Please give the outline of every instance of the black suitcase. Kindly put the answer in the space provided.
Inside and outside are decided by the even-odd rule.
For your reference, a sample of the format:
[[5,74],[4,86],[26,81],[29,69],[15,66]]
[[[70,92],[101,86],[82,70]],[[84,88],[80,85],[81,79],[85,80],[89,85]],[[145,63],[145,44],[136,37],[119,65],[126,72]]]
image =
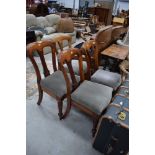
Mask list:
[[123,105],[115,104],[110,104],[106,112],[101,118],[98,125],[97,130],[97,131],[94,138],[93,147],[97,150],[101,152],[105,155],[125,155],[128,153],[129,149],[129,112],[127,108],[123,108]]

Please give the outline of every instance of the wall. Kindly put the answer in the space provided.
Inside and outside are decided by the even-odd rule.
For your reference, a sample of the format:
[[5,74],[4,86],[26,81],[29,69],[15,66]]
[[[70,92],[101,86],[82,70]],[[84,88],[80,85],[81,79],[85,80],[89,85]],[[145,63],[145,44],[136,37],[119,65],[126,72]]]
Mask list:
[[117,5],[117,9],[120,5],[120,10],[124,9],[122,10],[128,10],[129,8],[129,2],[124,2],[118,1]]

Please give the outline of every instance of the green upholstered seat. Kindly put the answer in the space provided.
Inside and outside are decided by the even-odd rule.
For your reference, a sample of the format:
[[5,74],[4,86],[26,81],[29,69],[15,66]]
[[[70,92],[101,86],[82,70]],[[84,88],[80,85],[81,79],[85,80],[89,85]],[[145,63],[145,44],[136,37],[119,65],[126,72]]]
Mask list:
[[107,107],[110,102],[112,97],[112,93],[113,89],[111,87],[105,86],[100,84],[85,80],[72,94],[71,96],[72,100],[84,106],[93,112],[100,115],[103,110]]
[[120,86],[121,82],[121,76],[120,74],[107,71],[100,69],[98,69],[91,77],[91,81],[101,84],[111,87],[115,90],[119,87],[117,86]]
[[[52,74],[48,76],[44,79],[42,79],[40,83],[42,87],[46,89],[54,94],[59,97],[61,97],[65,94],[67,93],[66,84],[64,77],[62,72],[58,70],[59,71],[57,71]],[[76,76],[77,81],[80,81],[80,77],[78,76]],[[72,83],[69,74],[68,75],[69,78],[71,83]]]

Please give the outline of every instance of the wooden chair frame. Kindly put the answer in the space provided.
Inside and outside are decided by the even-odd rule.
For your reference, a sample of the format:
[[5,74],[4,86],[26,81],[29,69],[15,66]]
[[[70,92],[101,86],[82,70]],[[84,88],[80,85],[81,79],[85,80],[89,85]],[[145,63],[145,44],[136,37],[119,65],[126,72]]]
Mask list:
[[44,77],[46,77],[50,75],[50,73],[47,66],[44,56],[44,54],[43,49],[48,46],[49,47],[51,48],[52,57],[53,67],[54,72],[57,71],[56,60],[56,52],[57,54],[56,47],[56,43],[52,41],[48,40],[44,41],[40,41],[31,43],[27,45],[27,49],[28,55],[34,67],[36,74],[37,78],[37,82],[39,94],[39,98],[37,104],[40,105],[43,97],[43,91],[45,92],[56,99],[57,100],[59,113],[58,113],[60,120],[66,117],[66,111],[63,115],[62,111],[62,107],[63,101],[66,96],[66,94],[65,93],[62,97],[56,96],[51,92],[50,92],[45,88],[40,86],[41,78],[41,74],[37,64],[34,58],[34,54],[33,53],[37,51],[38,54],[40,58],[44,73]]
[[70,49],[71,48],[72,38],[71,36],[66,34],[67,35],[61,35],[56,37],[52,39],[56,44],[57,42],[59,46],[61,51],[63,51],[63,42],[64,40],[68,41],[68,45]]
[[[87,62],[88,66],[90,62],[90,58],[89,58],[87,53],[84,48],[79,49],[73,48],[74,49],[65,50],[60,53],[59,52],[58,61],[60,68],[64,75],[67,87],[67,103],[69,105],[67,111],[68,114],[70,110],[72,105],[76,107],[80,110],[87,114],[88,115],[92,118],[93,118],[93,125],[92,134],[94,137],[96,130],[97,124],[100,118],[104,111],[99,115],[91,111],[91,110],[84,106],[79,103],[76,102],[71,99],[71,89],[69,79],[67,75],[67,73],[64,67],[64,64],[67,64],[71,77],[74,89],[74,90],[85,80],[84,75],[82,63],[83,58],[82,55],[83,55],[87,56],[85,58]],[[79,63],[80,77],[80,81],[79,83],[77,82],[73,71],[73,66],[72,68],[71,62],[75,57],[78,58]],[[89,70],[88,72],[90,72],[90,67],[87,68],[87,70]]]

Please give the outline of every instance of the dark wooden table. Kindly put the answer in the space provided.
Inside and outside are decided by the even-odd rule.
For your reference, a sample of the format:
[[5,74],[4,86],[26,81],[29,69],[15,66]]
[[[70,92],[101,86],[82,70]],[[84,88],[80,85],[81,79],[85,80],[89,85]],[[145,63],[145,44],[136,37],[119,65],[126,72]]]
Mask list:
[[[114,44],[113,44],[107,48],[103,51],[101,53],[102,55],[108,57],[106,58],[111,58],[115,60],[115,63],[113,67],[112,66],[112,71],[118,70],[116,68],[118,67],[119,63],[123,60],[125,60],[129,53],[129,49],[128,47]],[[107,66],[107,63],[106,64]]]

